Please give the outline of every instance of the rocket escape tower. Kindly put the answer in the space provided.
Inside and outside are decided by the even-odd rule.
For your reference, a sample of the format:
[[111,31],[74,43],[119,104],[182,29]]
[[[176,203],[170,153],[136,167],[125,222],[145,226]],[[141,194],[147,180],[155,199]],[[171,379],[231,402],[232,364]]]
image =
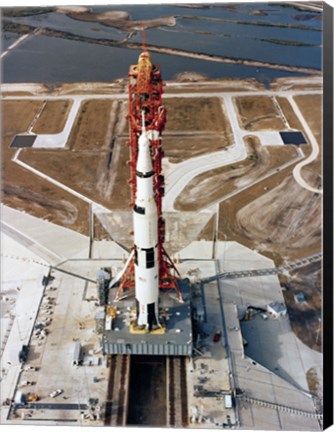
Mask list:
[[[161,144],[161,135],[164,129],[166,121],[166,110],[162,103],[163,84],[159,67],[152,64],[149,54],[146,49],[144,41],[143,51],[139,57],[137,65],[131,65],[128,76],[128,96],[129,146],[130,158],[128,162],[130,169],[129,183],[131,191],[130,207],[134,209],[137,195],[137,179],[138,141],[144,129],[148,138],[153,170],[153,184],[154,198],[157,206],[158,228],[158,245],[157,243],[159,286],[159,290],[175,290],[179,301],[183,299],[177,284],[177,279],[180,275],[163,246],[165,238],[165,221],[162,214],[162,199],[164,195],[164,178],[162,174],[162,158],[164,154]],[[135,288],[135,276],[134,278],[136,248],[134,248],[122,277],[115,297],[116,301],[132,293]],[[145,38],[145,32],[142,37]]]

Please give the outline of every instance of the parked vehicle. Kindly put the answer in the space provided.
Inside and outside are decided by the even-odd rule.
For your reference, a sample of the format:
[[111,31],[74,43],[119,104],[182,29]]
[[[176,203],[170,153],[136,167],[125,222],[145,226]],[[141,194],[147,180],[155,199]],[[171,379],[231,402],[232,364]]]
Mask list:
[[26,362],[28,355],[29,349],[28,345],[22,345],[22,348],[20,352],[19,353],[19,362],[22,363]]
[[219,341],[221,337],[221,331],[218,331],[214,334],[213,339],[214,342],[219,342]]
[[232,396],[230,395],[224,395],[224,405],[225,409],[231,409],[232,407]]
[[62,389],[58,389],[54,391],[49,394],[50,397],[54,398],[61,394],[62,392],[63,394],[63,390]]

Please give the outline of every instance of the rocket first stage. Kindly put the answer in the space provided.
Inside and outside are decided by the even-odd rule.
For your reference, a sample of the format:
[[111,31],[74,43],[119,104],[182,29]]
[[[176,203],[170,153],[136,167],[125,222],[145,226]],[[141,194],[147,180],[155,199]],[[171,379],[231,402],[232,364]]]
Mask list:
[[154,196],[153,178],[154,174],[150,150],[150,143],[145,128],[144,112],[142,112],[142,132],[138,141],[138,156],[136,170],[137,193],[133,213],[134,237],[135,275],[135,289],[137,305],[137,327],[144,326],[150,331],[155,328],[159,327],[158,314],[159,282],[158,247],[158,215],[156,202]]

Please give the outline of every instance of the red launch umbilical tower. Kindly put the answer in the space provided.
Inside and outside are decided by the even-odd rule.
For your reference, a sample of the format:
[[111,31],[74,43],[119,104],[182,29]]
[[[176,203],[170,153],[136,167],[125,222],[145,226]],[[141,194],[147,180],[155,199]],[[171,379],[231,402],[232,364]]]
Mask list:
[[[164,129],[166,121],[166,110],[162,103],[163,84],[159,67],[152,64],[144,42],[144,51],[139,55],[138,65],[131,65],[128,76],[128,115],[130,139],[128,143],[130,155],[128,163],[130,168],[130,176],[129,183],[131,191],[131,199],[130,206],[133,207],[135,203],[137,187],[136,182],[136,169],[138,154],[138,140],[142,130],[142,113],[144,113],[145,125],[150,141],[150,148],[154,175],[153,179],[154,193],[158,214],[158,250],[159,272],[159,289],[172,289],[176,291],[179,301],[183,300],[177,284],[177,276],[180,276],[171,259],[164,248],[165,234],[165,221],[162,214],[162,198],[164,194],[164,178],[162,174],[162,158],[164,154],[161,144],[161,135]],[[122,277],[116,295],[116,300],[124,296],[126,290],[135,288],[134,273],[134,256],[128,264]]]

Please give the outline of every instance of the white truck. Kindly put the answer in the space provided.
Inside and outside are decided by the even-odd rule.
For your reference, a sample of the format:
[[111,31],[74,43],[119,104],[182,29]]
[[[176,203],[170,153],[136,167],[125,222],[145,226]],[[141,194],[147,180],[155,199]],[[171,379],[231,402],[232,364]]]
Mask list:
[[224,405],[225,409],[231,409],[233,404],[232,397],[232,395],[227,394],[225,395],[224,396]]

